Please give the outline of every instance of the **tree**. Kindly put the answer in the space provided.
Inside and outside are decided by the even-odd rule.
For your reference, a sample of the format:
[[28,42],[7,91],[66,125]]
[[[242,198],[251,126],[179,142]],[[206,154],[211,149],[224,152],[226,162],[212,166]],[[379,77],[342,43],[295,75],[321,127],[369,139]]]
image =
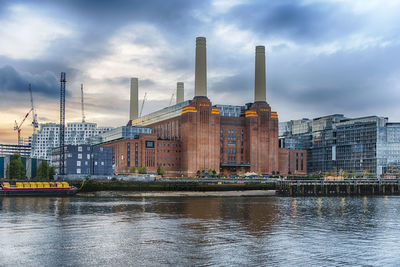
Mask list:
[[130,170],[131,173],[136,173],[136,167],[134,166],[132,166]]
[[158,165],[157,170],[157,174],[163,176],[165,174],[165,170],[160,166],[162,165]]
[[352,178],[355,178],[356,175],[354,169],[352,172]]
[[40,180],[46,180],[53,179],[53,177],[55,174],[55,169],[53,166],[49,166],[47,161],[42,161],[39,166],[35,179]]
[[9,165],[7,167],[6,172],[7,174],[7,178],[12,179],[26,179],[26,171],[25,167],[22,162],[21,157],[19,153],[15,153],[11,158]]
[[215,170],[212,170],[212,176],[215,177],[217,173],[216,172]]
[[50,166],[48,170],[48,177],[50,180],[54,180],[55,171],[55,167],[54,166]]
[[211,168],[208,170],[208,174],[211,176],[213,172],[213,170]]
[[146,174],[147,172],[147,168],[145,167],[139,167],[138,170],[139,174]]
[[201,173],[199,169],[196,173],[197,177],[200,177]]
[[38,169],[36,175],[35,179],[48,179],[49,167],[47,161],[42,161],[40,164]]
[[365,170],[364,173],[364,177],[369,177],[370,175],[371,174],[367,171],[369,170]]

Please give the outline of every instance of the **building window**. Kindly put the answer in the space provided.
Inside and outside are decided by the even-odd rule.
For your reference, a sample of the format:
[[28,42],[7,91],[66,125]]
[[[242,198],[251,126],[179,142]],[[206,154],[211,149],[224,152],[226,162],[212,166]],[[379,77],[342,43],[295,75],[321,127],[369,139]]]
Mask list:
[[81,161],[77,161],[77,166],[81,166]]
[[79,167],[77,170],[77,174],[81,174],[81,169]]
[[130,164],[130,144],[128,141],[127,146],[127,165],[129,168]]
[[303,172],[303,153],[301,153],[301,169]]
[[138,143],[135,143],[135,166],[138,167]]
[[78,152],[82,152],[82,147],[80,146],[78,146]]
[[298,167],[298,162],[299,158],[298,157],[298,153],[296,153],[296,170],[300,169]]
[[82,154],[78,154],[78,159],[82,159]]

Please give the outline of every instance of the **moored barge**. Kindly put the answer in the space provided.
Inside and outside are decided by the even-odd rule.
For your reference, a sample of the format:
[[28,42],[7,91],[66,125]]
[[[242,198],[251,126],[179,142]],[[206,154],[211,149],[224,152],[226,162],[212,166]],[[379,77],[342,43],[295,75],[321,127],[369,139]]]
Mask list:
[[0,186],[0,197],[3,196],[70,196],[75,195],[79,190],[75,187],[71,186],[66,182],[16,182],[15,185],[12,185],[8,182],[3,182]]

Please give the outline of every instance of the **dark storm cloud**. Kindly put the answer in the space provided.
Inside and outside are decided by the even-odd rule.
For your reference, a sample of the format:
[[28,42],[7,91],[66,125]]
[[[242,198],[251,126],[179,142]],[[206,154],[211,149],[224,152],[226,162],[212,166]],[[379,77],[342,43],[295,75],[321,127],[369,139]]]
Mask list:
[[308,108],[311,107],[316,110],[328,112],[339,112],[343,113],[356,111],[377,112],[381,108],[390,105],[396,106],[400,96],[398,85],[391,79],[400,75],[400,66],[393,58],[400,58],[400,45],[385,47],[372,47],[366,50],[344,51],[329,55],[321,56],[300,65],[289,65],[281,66],[280,62],[271,62],[274,74],[270,76],[270,90],[275,98],[284,99],[288,102]]
[[0,68],[0,93],[11,93],[9,92],[26,94],[28,91],[28,84],[30,83],[34,92],[44,95],[51,98],[56,98],[59,94],[59,83],[56,77],[53,73],[49,72],[43,72],[42,74],[38,74],[34,75],[30,73],[21,73],[16,70],[12,67],[8,65]]
[[[82,29],[84,41],[93,44],[93,45],[107,39],[122,27],[130,24],[143,22],[155,25],[161,30],[176,37],[181,36],[190,31],[197,26],[200,22],[192,16],[193,10],[203,8],[208,5],[208,1],[195,1],[173,0],[166,1],[162,0],[152,1],[131,1],[125,0],[107,1],[103,0],[99,1],[94,0],[90,1],[72,0],[57,1],[43,0],[31,3],[32,5],[41,6],[45,6],[53,9],[64,17],[68,14],[67,18],[80,23]],[[154,44],[154,40],[148,38],[144,39],[137,35],[136,42],[143,44]]]
[[230,19],[236,22],[242,28],[247,30],[250,29],[267,37],[284,37],[295,41],[308,42],[318,42],[325,41],[336,38],[338,36],[350,33],[359,28],[364,18],[352,14],[339,3],[311,3],[307,4],[297,1],[273,0],[275,1],[252,1],[235,7],[230,14]]
[[[395,59],[400,57],[400,46],[362,48],[355,46],[353,50],[335,52],[331,54],[314,54],[310,51],[313,47],[348,40],[347,36],[355,34],[373,38],[378,35],[367,28],[368,15],[354,14],[346,3],[290,1],[286,0],[250,1],[236,6],[224,13],[215,13],[209,1],[121,1],[44,0],[34,1],[0,1],[0,18],[6,16],[7,5],[21,4],[42,9],[76,28],[70,36],[52,41],[43,56],[33,60],[10,59],[0,55],[0,93],[7,92],[26,93],[29,82],[44,95],[54,98],[59,95],[59,71],[66,71],[68,83],[76,77],[87,77],[84,69],[72,69],[71,67],[112,54],[109,39],[127,26],[142,24],[153,26],[172,49],[167,48],[168,52],[153,56],[155,77],[159,68],[166,73],[178,73],[176,78],[185,82],[185,89],[192,90],[183,78],[188,78],[194,71],[194,36],[201,34],[207,36],[212,35],[220,23],[249,32],[257,40],[277,40],[279,44],[269,47],[267,55],[267,99],[274,106],[270,98],[320,111],[345,113],[354,110],[375,110],[381,105],[392,104],[396,98],[391,96],[398,94],[387,79],[399,72],[399,63]],[[209,91],[212,96],[224,100],[228,95],[239,104],[253,98],[254,76],[254,52],[247,55],[224,52],[231,46],[222,39],[213,43],[208,38],[208,72],[216,75],[209,75]],[[133,32],[131,39],[124,41],[149,47],[159,46],[158,34]],[[161,92],[159,81],[139,78],[139,86],[155,92]],[[104,79],[96,82],[106,85],[123,85],[129,88],[129,76],[112,79]],[[131,58],[132,64],[142,65],[148,63],[148,57]],[[304,53],[296,51],[288,40],[304,49]],[[150,107],[156,109],[156,104],[165,105],[170,101],[159,101]],[[385,25],[376,24],[377,31],[380,35]],[[390,38],[398,38],[398,32],[390,32]],[[219,71],[228,74],[221,78]]]

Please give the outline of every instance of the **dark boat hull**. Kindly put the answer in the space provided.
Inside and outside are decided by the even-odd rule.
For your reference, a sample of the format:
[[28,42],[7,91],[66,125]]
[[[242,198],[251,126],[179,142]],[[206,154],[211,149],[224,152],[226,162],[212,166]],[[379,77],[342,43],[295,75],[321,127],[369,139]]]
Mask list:
[[60,197],[67,196],[71,196],[75,195],[78,191],[78,189],[76,188],[68,188],[66,189],[33,189],[29,190],[25,189],[21,190],[1,190],[0,188],[0,197],[5,196],[55,196]]

